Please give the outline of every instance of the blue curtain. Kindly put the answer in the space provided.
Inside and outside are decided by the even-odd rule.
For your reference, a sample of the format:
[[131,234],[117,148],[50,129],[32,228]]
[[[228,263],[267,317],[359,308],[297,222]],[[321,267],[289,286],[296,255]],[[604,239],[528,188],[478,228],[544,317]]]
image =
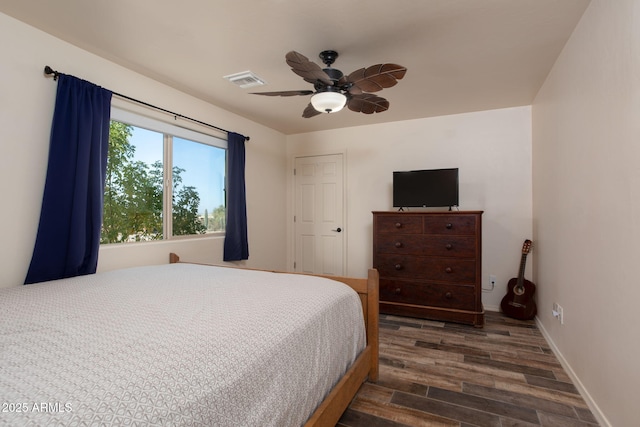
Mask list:
[[40,220],[33,254],[25,284],[95,273],[97,266],[102,218],[103,197],[108,148],[110,116],[111,92],[89,82],[60,73],[59,77],[51,134],[48,165]]
[[249,256],[247,230],[246,198],[245,177],[245,136],[236,133],[228,132],[228,158],[227,195],[227,215],[226,234],[224,244],[224,261],[231,261],[246,260]]

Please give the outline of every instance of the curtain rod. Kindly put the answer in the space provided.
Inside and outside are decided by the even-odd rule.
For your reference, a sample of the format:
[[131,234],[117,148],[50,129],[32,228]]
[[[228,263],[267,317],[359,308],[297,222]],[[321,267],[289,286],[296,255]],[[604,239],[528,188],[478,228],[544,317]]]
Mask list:
[[[112,94],[125,99],[172,115],[176,118],[180,118],[202,125],[227,133],[232,132],[227,130],[193,118],[177,113],[171,111],[137,99],[115,92],[111,91]],[[47,65],[44,69],[44,73],[48,75],[53,75],[54,82],[61,73],[53,69]],[[245,141],[249,141],[250,137],[245,135]]]

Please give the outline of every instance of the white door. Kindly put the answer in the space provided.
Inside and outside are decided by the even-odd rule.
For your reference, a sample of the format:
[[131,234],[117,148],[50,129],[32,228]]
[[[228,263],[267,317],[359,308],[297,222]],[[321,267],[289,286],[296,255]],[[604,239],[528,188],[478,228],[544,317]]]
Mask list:
[[296,272],[342,276],[344,272],[343,259],[344,250],[343,177],[343,158],[342,154],[295,158],[295,165],[295,259],[294,268]]

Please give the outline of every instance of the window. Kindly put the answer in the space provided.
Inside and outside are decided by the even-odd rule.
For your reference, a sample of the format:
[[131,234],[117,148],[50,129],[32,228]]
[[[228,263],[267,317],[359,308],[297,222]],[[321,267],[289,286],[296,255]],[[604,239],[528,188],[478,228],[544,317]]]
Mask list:
[[114,108],[112,114],[105,186],[101,243],[119,243],[149,241],[224,232],[226,215],[225,202],[226,141],[207,135]]

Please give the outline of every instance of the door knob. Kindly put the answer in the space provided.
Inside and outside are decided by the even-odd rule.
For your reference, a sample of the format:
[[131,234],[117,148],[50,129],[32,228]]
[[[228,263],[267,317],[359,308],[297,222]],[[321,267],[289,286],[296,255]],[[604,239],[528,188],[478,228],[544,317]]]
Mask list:
[[340,232],[343,230],[339,227],[336,229],[330,231],[338,232]]

